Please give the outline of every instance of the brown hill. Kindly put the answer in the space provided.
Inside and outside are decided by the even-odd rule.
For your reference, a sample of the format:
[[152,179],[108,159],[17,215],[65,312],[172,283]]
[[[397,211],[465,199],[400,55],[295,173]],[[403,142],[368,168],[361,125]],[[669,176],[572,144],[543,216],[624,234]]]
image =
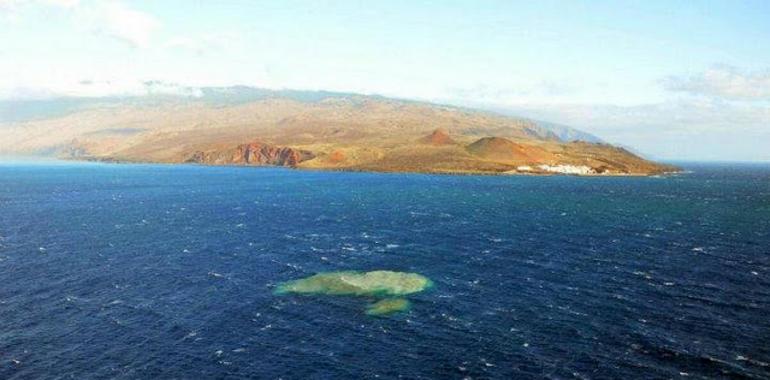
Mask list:
[[419,139],[418,142],[422,144],[429,145],[439,146],[456,144],[456,141],[451,138],[446,130],[442,128],[438,128],[430,134]]
[[474,142],[466,147],[469,152],[474,155],[481,158],[492,161],[504,162],[518,164],[551,163],[557,161],[555,155],[537,146],[517,143],[507,139],[499,137],[485,137]]

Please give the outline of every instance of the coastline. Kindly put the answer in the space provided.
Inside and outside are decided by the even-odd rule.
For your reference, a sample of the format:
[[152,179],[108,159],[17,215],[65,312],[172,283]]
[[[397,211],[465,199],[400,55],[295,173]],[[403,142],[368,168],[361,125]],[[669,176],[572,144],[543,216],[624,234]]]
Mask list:
[[61,161],[113,164],[141,164],[164,165],[217,167],[260,168],[280,168],[292,170],[316,172],[339,172],[362,173],[397,174],[449,175],[454,176],[525,176],[548,177],[556,176],[579,177],[653,177],[674,175],[686,172],[681,168],[673,165],[661,164],[675,170],[645,173],[571,173],[536,171],[494,171],[434,170],[380,170],[357,168],[310,167],[294,166],[268,165],[226,164],[214,164],[183,162],[162,162],[146,160],[131,160],[112,158],[85,157],[77,158],[57,158]]

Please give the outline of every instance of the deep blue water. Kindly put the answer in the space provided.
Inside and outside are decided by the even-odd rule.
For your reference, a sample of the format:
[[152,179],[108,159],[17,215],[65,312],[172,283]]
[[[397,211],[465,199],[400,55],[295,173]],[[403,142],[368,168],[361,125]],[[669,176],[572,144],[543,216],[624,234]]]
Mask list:
[[[61,378],[282,378],[287,379],[398,378],[769,378],[770,369],[770,165],[695,165],[690,173],[667,178],[496,177],[309,172],[275,169],[148,165],[48,164],[0,163],[0,379]],[[434,288],[414,296],[411,311],[382,318],[364,315],[367,299],[317,296],[274,296],[272,290],[277,283],[322,271],[387,269],[422,273],[434,280]]]

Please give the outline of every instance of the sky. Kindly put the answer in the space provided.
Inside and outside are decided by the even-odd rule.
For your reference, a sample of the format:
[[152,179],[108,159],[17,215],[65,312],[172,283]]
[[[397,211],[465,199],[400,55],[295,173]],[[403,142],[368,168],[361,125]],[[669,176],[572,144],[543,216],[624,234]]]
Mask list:
[[335,1],[51,0],[0,0],[0,99],[31,99],[73,96],[138,95],[160,91],[195,96],[194,87],[241,85],[280,89],[325,90],[375,94],[482,108],[569,125],[632,148],[652,157],[671,160],[770,161],[770,1],[481,1]]

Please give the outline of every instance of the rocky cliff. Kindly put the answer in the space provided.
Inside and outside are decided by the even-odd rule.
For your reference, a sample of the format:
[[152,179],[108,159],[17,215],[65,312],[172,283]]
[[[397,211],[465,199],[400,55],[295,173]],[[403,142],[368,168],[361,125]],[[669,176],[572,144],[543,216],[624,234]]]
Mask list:
[[250,142],[252,143],[242,144],[230,149],[202,151],[196,151],[190,155],[186,162],[191,163],[222,165],[283,166],[295,167],[300,163],[315,157],[313,153],[308,151],[304,150],[272,145],[259,142]]

